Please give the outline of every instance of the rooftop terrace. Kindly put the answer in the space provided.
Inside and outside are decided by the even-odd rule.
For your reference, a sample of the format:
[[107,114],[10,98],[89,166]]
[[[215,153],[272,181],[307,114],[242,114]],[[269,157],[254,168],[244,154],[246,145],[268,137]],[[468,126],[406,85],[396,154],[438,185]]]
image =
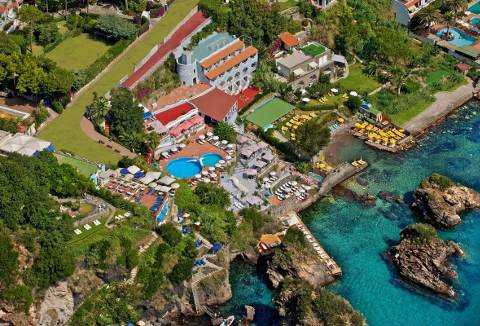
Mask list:
[[305,46],[301,49],[303,53],[312,57],[314,57],[324,53],[326,50],[326,48],[318,43],[312,42]]
[[232,42],[235,38],[227,33],[213,33],[206,38],[200,41],[193,51],[192,56],[193,61],[200,61],[216,52]]

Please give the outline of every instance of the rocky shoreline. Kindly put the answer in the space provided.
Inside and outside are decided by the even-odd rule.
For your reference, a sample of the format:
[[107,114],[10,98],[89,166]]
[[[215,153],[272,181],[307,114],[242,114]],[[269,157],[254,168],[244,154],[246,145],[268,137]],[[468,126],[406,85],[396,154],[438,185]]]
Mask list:
[[411,207],[416,211],[428,222],[443,228],[450,228],[461,223],[461,219],[460,214],[468,210],[480,208],[480,194],[469,188],[458,184],[446,177],[438,174],[432,174],[432,176],[425,178],[414,194],[415,200]]
[[457,275],[453,267],[448,261],[449,257],[454,256],[463,256],[463,252],[459,245],[452,241],[445,241],[439,238],[434,227],[429,224],[412,224],[400,232],[401,242],[388,250],[388,254],[393,264],[396,268],[401,277],[417,285],[421,286],[445,297],[451,299],[456,298],[456,292],[450,283],[455,279]]

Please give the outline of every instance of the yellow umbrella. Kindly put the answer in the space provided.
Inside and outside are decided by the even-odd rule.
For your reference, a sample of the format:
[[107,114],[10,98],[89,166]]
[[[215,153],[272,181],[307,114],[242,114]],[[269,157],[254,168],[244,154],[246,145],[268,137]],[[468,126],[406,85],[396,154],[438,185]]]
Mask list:
[[336,120],[340,123],[343,123],[345,121],[344,118],[341,117]]

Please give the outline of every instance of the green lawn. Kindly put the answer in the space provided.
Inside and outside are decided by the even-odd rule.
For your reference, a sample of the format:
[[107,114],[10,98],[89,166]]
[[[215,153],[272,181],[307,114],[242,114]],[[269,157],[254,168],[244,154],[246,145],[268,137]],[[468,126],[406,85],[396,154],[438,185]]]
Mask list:
[[273,98],[272,100],[268,100],[266,103],[262,104],[246,117],[246,120],[251,122],[256,125],[262,128],[265,128],[272,124],[281,117],[294,109],[294,107],[288,103],[282,100],[277,98]]
[[296,0],[287,0],[280,2],[280,1],[275,4],[277,4],[280,11],[282,11],[293,7],[297,5],[298,3],[298,1]]
[[351,66],[349,70],[349,76],[345,79],[340,80],[338,83],[339,86],[348,90],[356,91],[361,94],[365,93],[369,93],[381,86],[376,80],[367,75],[363,71],[363,65],[357,63]]
[[429,107],[433,102],[434,101],[426,100],[421,100],[423,101],[418,101],[415,105],[411,106],[408,110],[403,111],[396,114],[390,115],[394,123],[398,124],[396,125],[401,125],[405,123],[419,114]]
[[426,83],[431,86],[438,82],[444,77],[448,76],[449,74],[449,72],[445,70],[437,70],[427,74],[426,79]]
[[312,43],[310,43],[310,44],[302,48],[301,50],[307,55],[314,57],[321,54],[325,52],[325,47],[322,46],[318,44]]
[[106,94],[111,89],[118,84],[119,80],[132,72],[135,65],[143,59],[146,54],[157,44],[162,41],[181,20],[197,5],[199,0],[175,0],[167,13],[157,25],[143,38],[141,42],[134,47],[129,49],[114,67],[94,83],[76,99],[68,109],[52,122],[40,133],[39,137],[52,142],[57,149],[64,149],[72,152],[79,156],[87,158],[95,162],[115,163],[120,159],[120,155],[102,145],[97,143],[84,134],[80,128],[80,122],[86,107],[93,99],[93,93],[96,92],[100,95]]
[[77,169],[80,173],[88,177],[92,174],[94,174],[97,170],[97,166],[72,157],[69,157],[61,155],[57,155],[57,160],[61,163],[66,163],[71,165]]
[[68,70],[78,70],[87,68],[107,51],[110,46],[105,43],[90,37],[88,33],[83,33],[75,37],[68,37],[46,55],[49,58],[56,62],[61,67]]

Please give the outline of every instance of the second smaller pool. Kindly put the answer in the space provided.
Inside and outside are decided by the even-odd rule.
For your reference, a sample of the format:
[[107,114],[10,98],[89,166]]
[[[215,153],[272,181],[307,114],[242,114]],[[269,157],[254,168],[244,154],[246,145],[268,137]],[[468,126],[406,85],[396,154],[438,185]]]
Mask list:
[[458,47],[467,46],[474,44],[477,40],[473,36],[469,35],[462,31],[457,28],[443,28],[438,31],[437,31],[436,35],[441,38],[446,34],[448,30],[453,37],[454,38],[448,41],[451,45],[458,46]]
[[201,156],[200,158],[188,157],[179,158],[171,161],[166,167],[167,172],[173,176],[177,178],[192,178],[197,174],[201,173],[203,167],[209,167],[213,166],[223,158],[218,154],[212,153],[208,153]]

